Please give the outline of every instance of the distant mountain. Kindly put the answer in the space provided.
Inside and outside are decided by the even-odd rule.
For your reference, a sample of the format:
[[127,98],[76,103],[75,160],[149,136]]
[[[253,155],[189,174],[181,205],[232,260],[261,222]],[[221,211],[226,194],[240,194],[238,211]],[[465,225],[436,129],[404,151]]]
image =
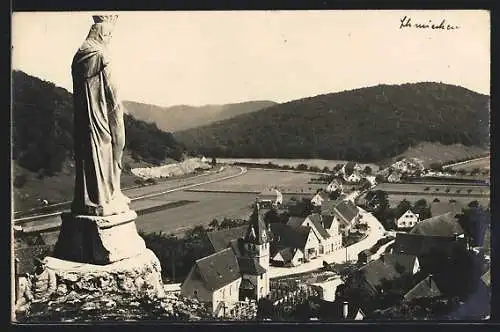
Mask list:
[[[40,172],[46,175],[52,175],[61,171],[65,163],[72,160],[73,154],[73,106],[72,95],[66,90],[51,83],[29,75],[21,71],[14,71],[12,78],[13,107],[12,112],[12,148],[14,161],[20,166],[32,172]],[[155,126],[136,119],[130,115],[125,115],[126,139],[126,154],[130,154],[134,160],[141,160],[151,163],[158,164],[168,158],[181,159],[183,155],[184,149],[173,137],[171,133],[164,132]]]
[[447,145],[457,143],[469,146],[487,147],[489,143],[489,97],[458,86],[439,83],[425,82],[412,84],[392,85],[382,85],[300,99],[272,106],[264,110],[242,115],[213,124],[174,133],[175,138],[184,143],[189,150],[209,156],[260,158],[317,158],[339,160],[350,160],[364,162],[375,162],[396,156],[423,142],[432,142]]
[[239,103],[220,105],[193,106],[183,105],[168,107],[163,107],[130,101],[125,101],[124,104],[129,114],[140,120],[156,124],[161,129],[165,131],[172,132],[183,130],[209,124],[234,117],[239,115],[254,112],[277,104],[271,101],[251,101]]

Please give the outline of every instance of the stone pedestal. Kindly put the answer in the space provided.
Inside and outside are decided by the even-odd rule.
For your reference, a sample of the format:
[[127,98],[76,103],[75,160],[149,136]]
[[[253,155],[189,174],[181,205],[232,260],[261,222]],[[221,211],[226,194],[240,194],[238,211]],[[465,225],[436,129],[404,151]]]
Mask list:
[[89,294],[96,292],[108,294],[146,294],[155,297],[164,297],[165,294],[161,277],[161,267],[158,259],[153,252],[145,248],[142,252],[131,257],[106,265],[101,265],[85,264],[63,260],[52,257],[46,257],[47,268],[55,272],[57,280],[57,295],[62,296],[71,292],[75,292],[80,295]]
[[144,252],[146,248],[144,241],[137,232],[135,221],[137,215],[133,210],[129,210],[120,214],[108,216],[97,216],[75,215],[71,213],[62,213],[62,223],[58,240],[54,250],[54,257],[60,259],[74,262],[78,262],[97,265],[105,265],[136,256]]

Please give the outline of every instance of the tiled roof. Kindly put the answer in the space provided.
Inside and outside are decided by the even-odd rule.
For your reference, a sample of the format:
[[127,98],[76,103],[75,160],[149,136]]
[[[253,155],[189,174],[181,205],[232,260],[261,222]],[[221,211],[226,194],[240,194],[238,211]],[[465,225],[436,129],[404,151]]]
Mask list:
[[335,207],[341,203],[343,201],[341,200],[326,200],[328,201],[323,201],[321,207],[321,214],[324,215],[333,215],[335,212]]
[[397,233],[394,245],[394,252],[401,252],[412,255],[420,256],[429,254],[435,251],[449,251],[452,247],[456,245],[456,240],[454,236],[450,237],[446,236],[431,236],[415,234],[401,233]]
[[430,204],[431,217],[432,216],[433,217],[451,212],[455,214],[461,214],[464,207],[463,205],[458,202],[454,203],[444,202],[434,202]]
[[359,211],[355,204],[349,200],[344,200],[339,204],[335,207],[335,211],[342,217],[347,221],[351,224],[353,220],[359,213]]
[[305,219],[304,217],[291,216],[288,220],[287,223],[288,226],[294,227],[298,227],[302,225],[304,223]]
[[455,233],[460,234],[464,234],[464,231],[454,213],[455,212],[450,212],[443,214],[426,219],[416,224],[410,233],[415,234],[435,236],[453,236]]
[[374,289],[377,289],[378,286],[381,286],[383,281],[386,280],[388,281],[396,279],[399,275],[393,266],[388,264],[383,263],[381,260],[376,260],[370,262],[359,269],[367,283]]
[[240,271],[237,259],[231,248],[228,248],[208,256],[200,259],[195,262],[196,268],[207,288],[212,291],[220,288],[240,278]]
[[301,249],[305,247],[311,228],[304,226],[296,227],[292,227],[279,223],[271,223],[271,231],[273,232],[274,240],[273,245],[277,247],[284,247],[297,248]]
[[308,216],[308,219],[313,223],[315,227],[318,231],[320,235],[323,239],[327,239],[331,237],[330,236],[329,234],[322,225],[322,219],[320,214],[315,213]]
[[266,269],[262,267],[259,263],[258,259],[254,258],[242,257],[238,257],[238,262],[241,274],[258,275],[260,275],[266,272]]
[[411,273],[418,256],[401,253],[385,253],[381,258],[385,263],[393,266],[397,272],[402,274],[405,273]]
[[425,298],[432,298],[441,296],[442,294],[432,277],[428,276],[423,280],[416,285],[409,291],[404,295],[404,301],[409,302],[416,299]]
[[323,223],[325,228],[328,229],[331,227],[334,217],[331,215],[322,215],[322,217]]
[[221,230],[209,232],[207,234],[209,240],[213,248],[214,252],[217,252],[225,249],[229,247],[231,243],[231,241],[235,240],[239,238],[243,238],[247,229],[247,226],[242,226]]

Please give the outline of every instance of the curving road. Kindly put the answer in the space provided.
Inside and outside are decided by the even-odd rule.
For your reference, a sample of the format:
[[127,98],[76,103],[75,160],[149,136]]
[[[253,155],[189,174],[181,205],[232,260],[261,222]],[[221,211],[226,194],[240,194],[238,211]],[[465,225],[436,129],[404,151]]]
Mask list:
[[348,260],[356,260],[359,253],[364,250],[368,249],[374,245],[378,240],[384,237],[385,230],[381,223],[370,213],[358,207],[360,211],[362,220],[368,224],[369,230],[367,237],[360,241],[348,247],[337,250],[327,255],[322,256],[295,267],[270,267],[269,272],[269,278],[276,278],[285,276],[313,271],[323,267],[323,260],[330,264],[333,263],[342,263]]
[[[173,192],[181,191],[203,185],[226,180],[243,175],[247,172],[246,168],[240,167],[227,167],[223,172],[217,173],[210,173],[183,179],[178,179],[162,182],[156,185],[134,188],[126,191],[127,196],[132,200],[131,208],[137,211],[143,209],[167,203],[164,199],[154,199]],[[38,223],[47,224],[53,227],[55,221],[59,222],[59,215],[65,211],[62,210],[52,213],[16,219],[14,220],[14,224]]]

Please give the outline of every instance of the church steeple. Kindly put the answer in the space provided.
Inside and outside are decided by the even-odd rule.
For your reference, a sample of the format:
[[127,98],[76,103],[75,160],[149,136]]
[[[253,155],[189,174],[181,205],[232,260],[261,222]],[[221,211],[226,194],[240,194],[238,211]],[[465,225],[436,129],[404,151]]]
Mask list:
[[260,211],[260,207],[258,202],[255,202],[254,209],[249,221],[249,225],[246,233],[245,240],[250,243],[257,244],[269,243],[269,235],[265,223],[262,218]]

